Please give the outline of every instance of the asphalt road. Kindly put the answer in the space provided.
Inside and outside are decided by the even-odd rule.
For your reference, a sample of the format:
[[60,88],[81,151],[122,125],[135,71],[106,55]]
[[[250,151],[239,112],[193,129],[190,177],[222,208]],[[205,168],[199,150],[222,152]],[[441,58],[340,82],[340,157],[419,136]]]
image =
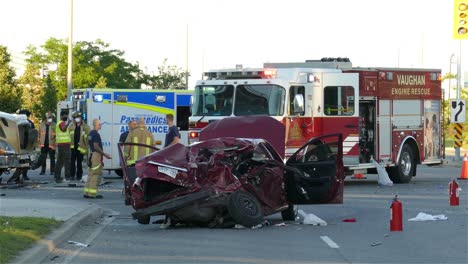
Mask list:
[[[217,229],[180,227],[171,229],[161,229],[158,224],[140,225],[131,217],[132,208],[124,206],[121,193],[122,183],[120,179],[105,179],[112,182],[101,187],[104,200],[91,200],[106,209],[106,215],[93,225],[85,226],[69,240],[90,244],[89,248],[68,244],[58,245],[58,249],[41,263],[468,263],[468,181],[459,181],[462,189],[460,206],[450,208],[448,198],[448,184],[451,179],[458,177],[461,169],[453,167],[418,167],[417,177],[409,184],[397,185],[382,188],[377,186],[377,175],[367,175],[368,179],[362,180],[347,179],[345,186],[345,202],[341,205],[322,205],[300,206],[305,212],[315,214],[327,222],[328,226],[317,226],[303,225],[297,222],[286,222],[287,226],[280,227],[268,226],[257,229]],[[7,195],[34,197],[38,199],[55,197],[57,201],[66,203],[69,199],[82,199],[82,188],[63,187],[51,183],[27,188],[1,191]],[[398,194],[403,205],[403,232],[389,232],[390,206],[394,194]],[[412,222],[407,220],[416,216],[420,212],[434,215],[443,214],[449,218],[444,221]],[[29,172],[33,179],[52,181],[52,176],[35,176],[38,172]],[[268,218],[274,224],[283,223],[279,214]],[[356,218],[356,223],[341,222],[347,218]]]

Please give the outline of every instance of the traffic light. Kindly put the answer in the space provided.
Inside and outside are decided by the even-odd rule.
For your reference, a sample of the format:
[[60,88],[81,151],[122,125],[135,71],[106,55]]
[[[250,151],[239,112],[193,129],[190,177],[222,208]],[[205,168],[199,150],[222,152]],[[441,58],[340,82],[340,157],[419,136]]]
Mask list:
[[468,39],[468,0],[454,0],[454,16],[453,35],[454,39]]

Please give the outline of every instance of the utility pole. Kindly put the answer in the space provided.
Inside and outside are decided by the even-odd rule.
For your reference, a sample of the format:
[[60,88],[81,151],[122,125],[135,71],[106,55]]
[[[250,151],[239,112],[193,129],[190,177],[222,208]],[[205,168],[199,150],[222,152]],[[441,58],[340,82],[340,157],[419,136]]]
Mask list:
[[188,37],[188,25],[187,23],[186,30],[186,70],[185,75],[186,87],[185,87],[188,91],[188,40],[189,42]]
[[72,61],[73,63],[72,57],[73,53],[72,55],[73,46],[72,48],[73,23],[73,0],[70,0],[70,24],[68,40],[68,61],[67,82],[67,88],[68,86],[67,95],[67,100],[71,100],[72,96],[72,90],[73,86],[72,77]]

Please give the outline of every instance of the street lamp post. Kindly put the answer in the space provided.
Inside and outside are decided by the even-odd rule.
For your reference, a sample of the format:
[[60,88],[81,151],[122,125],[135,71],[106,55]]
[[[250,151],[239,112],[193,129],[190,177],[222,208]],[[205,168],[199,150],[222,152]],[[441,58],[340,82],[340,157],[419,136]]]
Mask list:
[[67,95],[67,100],[71,100],[72,96],[72,89],[73,85],[72,80],[72,48],[73,22],[73,0],[70,0],[70,24],[68,40],[68,61],[67,82],[67,88],[68,86]]
[[449,86],[448,90],[449,90],[448,98],[450,101],[451,95],[450,96],[451,91],[451,78],[452,80],[451,76],[452,72],[451,71],[451,67],[453,63],[452,60],[455,55],[456,54],[452,54],[450,58],[449,73],[450,74],[449,79]]

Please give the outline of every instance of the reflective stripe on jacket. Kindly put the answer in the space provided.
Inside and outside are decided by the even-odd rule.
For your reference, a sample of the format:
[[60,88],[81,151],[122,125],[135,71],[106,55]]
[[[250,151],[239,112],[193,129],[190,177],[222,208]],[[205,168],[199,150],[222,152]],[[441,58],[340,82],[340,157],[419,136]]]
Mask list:
[[68,129],[68,127],[64,133],[60,128],[60,124],[65,121],[62,121],[56,125],[56,143],[59,144],[64,144],[68,143],[68,145],[71,141],[70,134]]

